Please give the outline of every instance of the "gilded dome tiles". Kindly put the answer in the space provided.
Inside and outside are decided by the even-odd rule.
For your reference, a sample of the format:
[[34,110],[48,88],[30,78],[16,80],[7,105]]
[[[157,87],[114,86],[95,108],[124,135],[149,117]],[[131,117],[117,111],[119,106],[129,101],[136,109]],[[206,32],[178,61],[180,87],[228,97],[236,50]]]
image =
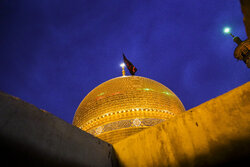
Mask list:
[[[112,144],[136,132],[139,127],[138,132],[144,128],[155,125],[172,117],[184,111],[185,111],[184,106],[176,95],[168,88],[158,82],[144,77],[134,76],[128,76],[124,77],[117,77],[101,84],[91,91],[83,100],[76,111],[73,123],[76,126]],[[122,129],[122,137],[114,134],[119,131],[120,134]]]

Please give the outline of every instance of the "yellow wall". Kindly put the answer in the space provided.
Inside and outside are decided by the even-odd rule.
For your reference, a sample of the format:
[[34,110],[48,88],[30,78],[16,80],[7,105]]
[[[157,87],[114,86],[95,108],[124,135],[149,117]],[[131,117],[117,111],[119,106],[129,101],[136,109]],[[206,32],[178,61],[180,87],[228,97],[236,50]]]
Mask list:
[[190,166],[204,166],[225,164],[240,163],[247,159],[250,153],[250,82],[247,83],[220,96],[210,100],[165,122],[145,130],[129,137],[113,145],[117,154],[117,156],[122,166]]

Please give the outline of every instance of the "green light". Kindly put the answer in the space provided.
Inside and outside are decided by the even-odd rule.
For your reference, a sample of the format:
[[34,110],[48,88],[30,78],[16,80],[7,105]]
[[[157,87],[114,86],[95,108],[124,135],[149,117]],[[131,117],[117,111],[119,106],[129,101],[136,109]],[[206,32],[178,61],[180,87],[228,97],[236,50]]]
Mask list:
[[143,88],[143,90],[148,91],[154,91],[151,89],[147,88]]
[[98,96],[104,95],[104,92],[103,92],[98,95],[96,96]]
[[224,33],[230,33],[230,28],[229,27],[225,27],[224,29]]
[[171,93],[167,92],[161,92],[167,95],[171,95]]

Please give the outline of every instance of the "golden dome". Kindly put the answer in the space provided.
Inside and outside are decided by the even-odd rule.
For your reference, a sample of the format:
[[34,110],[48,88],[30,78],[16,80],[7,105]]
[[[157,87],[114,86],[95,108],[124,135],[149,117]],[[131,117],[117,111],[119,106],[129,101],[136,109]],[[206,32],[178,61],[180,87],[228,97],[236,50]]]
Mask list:
[[83,100],[80,104],[75,114],[72,124],[91,134],[99,138],[112,144],[117,142],[120,140],[151,126],[155,125],[168,119],[186,110],[178,97],[168,88],[158,82],[144,77],[134,76],[125,76],[121,77],[118,77],[105,82],[93,89]]

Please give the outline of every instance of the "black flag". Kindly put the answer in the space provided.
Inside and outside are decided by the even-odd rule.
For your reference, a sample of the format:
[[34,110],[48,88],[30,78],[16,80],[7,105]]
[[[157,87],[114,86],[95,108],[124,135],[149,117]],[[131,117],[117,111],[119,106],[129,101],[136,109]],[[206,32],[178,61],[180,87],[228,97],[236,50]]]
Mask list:
[[125,57],[125,56],[123,52],[123,58],[124,62],[126,65],[126,66],[128,69],[131,75],[134,75],[135,74],[137,70],[135,66]]

